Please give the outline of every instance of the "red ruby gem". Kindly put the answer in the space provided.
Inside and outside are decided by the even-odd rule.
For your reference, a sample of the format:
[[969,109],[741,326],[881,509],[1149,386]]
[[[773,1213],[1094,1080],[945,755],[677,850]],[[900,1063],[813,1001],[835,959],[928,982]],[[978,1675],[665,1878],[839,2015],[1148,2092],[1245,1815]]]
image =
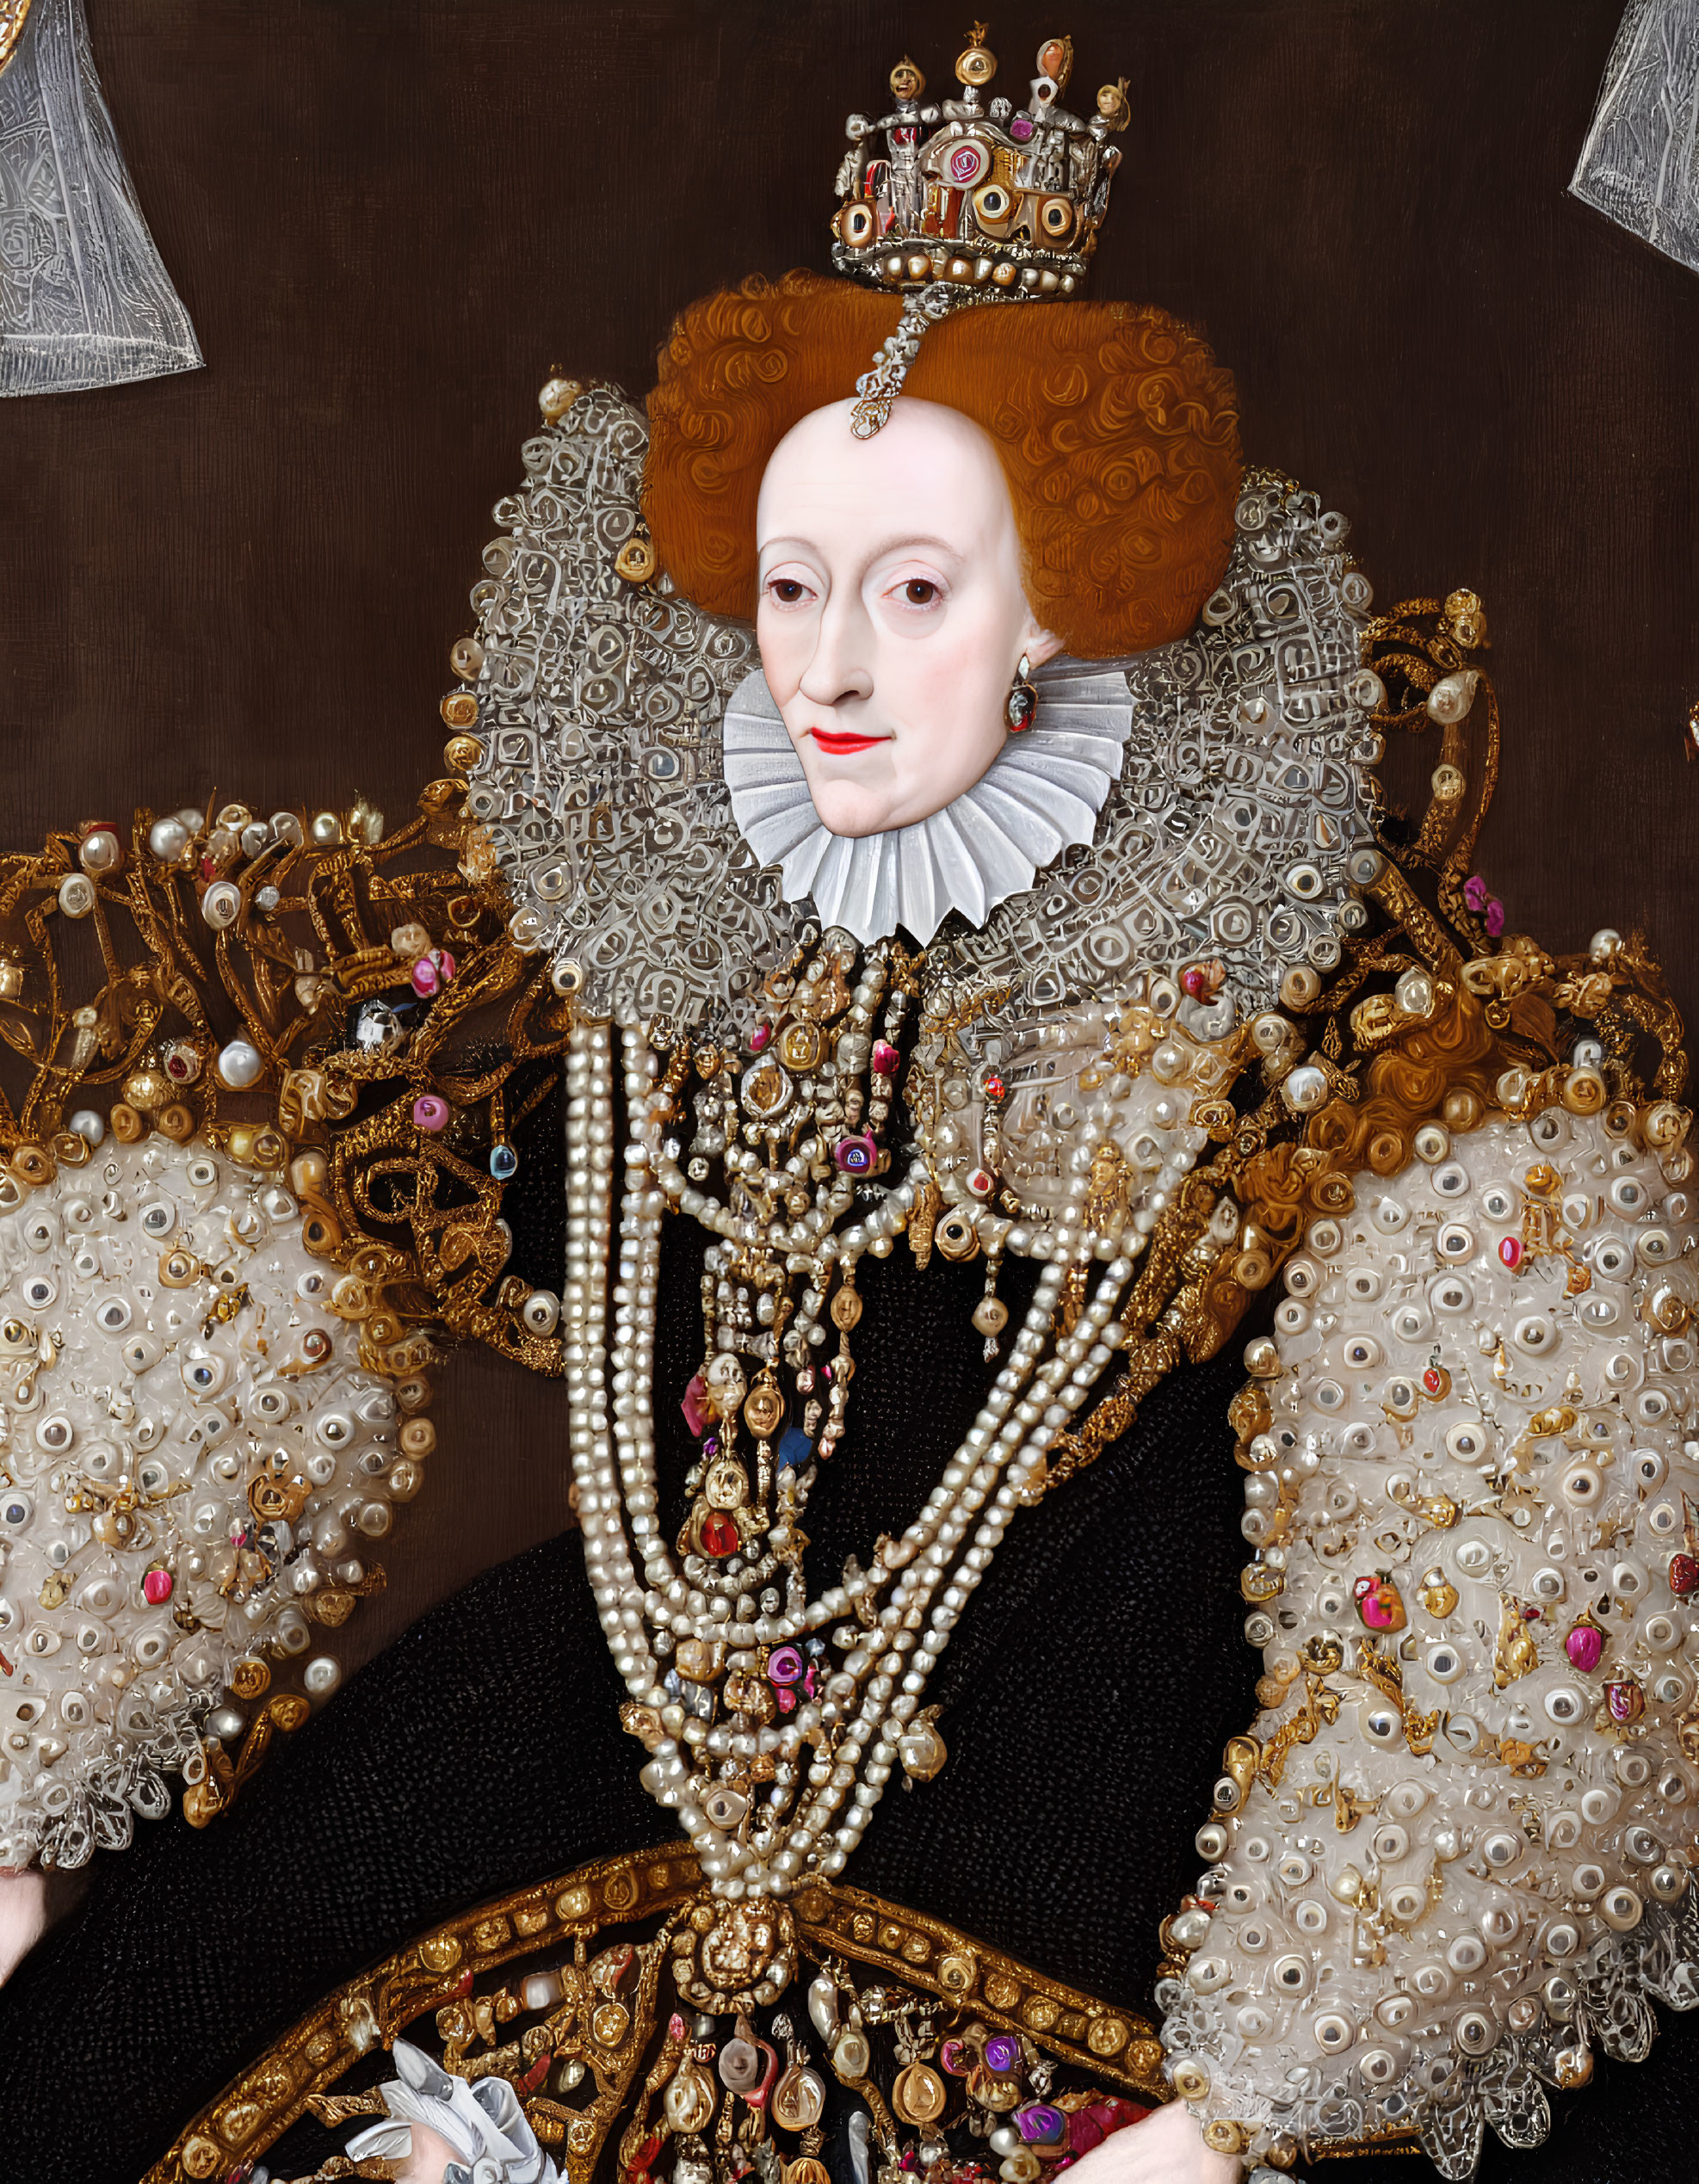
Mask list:
[[984,1086],[985,1096],[991,1100],[1001,1100],[1004,1095],[1004,1081],[998,1073],[992,1072],[986,1077]]
[[1510,1269],[1517,1268],[1523,1256],[1523,1246],[1516,1237],[1507,1237],[1498,1245],[1498,1255],[1504,1265]]
[[767,1022],[757,1026],[750,1039],[750,1052],[758,1054],[763,1051],[769,1042],[772,1036],[772,1026]]
[[710,1513],[701,1527],[701,1541],[704,1552],[714,1558],[724,1558],[737,1552],[740,1544],[740,1536],[735,1522],[727,1512],[715,1510]]
[[1699,1558],[1684,1552],[1677,1552],[1671,1558],[1668,1574],[1671,1589],[1680,1597],[1687,1597],[1699,1590]]
[[1182,974],[1181,984],[1188,996],[1195,998],[1203,993],[1205,984],[1204,974],[1199,968],[1192,967],[1186,970]]
[[1077,2154],[1083,2154],[1102,2143],[1106,2132],[1087,2111],[1080,2111],[1070,2116],[1068,2123],[1068,2142],[1071,2150]]
[[142,1589],[145,1597],[151,1605],[160,1605],[170,1599],[174,1588],[174,1581],[170,1571],[162,1569],[151,1569],[145,1574]]
[[872,1066],[874,1072],[887,1077],[894,1076],[899,1065],[900,1058],[897,1049],[884,1040],[874,1042],[872,1052]]
[[1423,1388],[1431,1395],[1436,1395],[1443,1391],[1443,1377],[1438,1368],[1430,1367],[1424,1371],[1422,1377]]

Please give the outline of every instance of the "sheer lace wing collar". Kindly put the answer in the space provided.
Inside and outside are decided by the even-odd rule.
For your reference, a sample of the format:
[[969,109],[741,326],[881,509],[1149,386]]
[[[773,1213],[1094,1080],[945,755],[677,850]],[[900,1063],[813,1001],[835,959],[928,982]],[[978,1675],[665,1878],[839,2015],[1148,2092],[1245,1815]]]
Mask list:
[[1090,844],[1104,801],[1121,773],[1133,714],[1126,670],[1064,659],[1037,670],[1038,710],[1033,726],[1009,741],[982,779],[941,812],[902,830],[855,839],[831,835],[815,811],[800,759],[760,669],[747,675],[730,697],[723,725],[723,772],[738,829],[762,865],[778,867],[785,901],[811,899],[824,924],[844,927],[865,945],[902,927],[924,945],[953,909],[979,927],[998,904],[1031,887],[1037,873],[1070,846]]

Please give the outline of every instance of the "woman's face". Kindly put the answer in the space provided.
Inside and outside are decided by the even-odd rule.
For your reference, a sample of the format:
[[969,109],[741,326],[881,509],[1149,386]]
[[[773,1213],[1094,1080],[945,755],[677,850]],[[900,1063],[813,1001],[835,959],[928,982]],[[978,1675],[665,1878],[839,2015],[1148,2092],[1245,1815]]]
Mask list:
[[1018,536],[1004,477],[989,436],[956,410],[917,399],[899,398],[885,428],[867,441],[852,436],[849,401],[812,412],[777,447],[763,477],[757,510],[760,588],[757,626],[764,676],[797,750],[817,812],[832,834],[858,837],[914,824],[942,810],[982,777],[1004,743],[1006,699],[1022,653],[1035,666],[1060,651],[1060,640],[1039,628],[1022,591]]

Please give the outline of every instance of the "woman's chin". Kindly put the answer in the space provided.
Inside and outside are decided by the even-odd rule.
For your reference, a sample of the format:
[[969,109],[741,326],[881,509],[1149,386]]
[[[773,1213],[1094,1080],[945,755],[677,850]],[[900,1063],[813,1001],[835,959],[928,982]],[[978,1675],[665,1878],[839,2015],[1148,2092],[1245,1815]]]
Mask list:
[[880,833],[902,822],[893,819],[893,801],[888,787],[883,789],[842,780],[819,780],[811,779],[808,783],[811,799],[819,819],[830,834],[846,838],[861,838]]

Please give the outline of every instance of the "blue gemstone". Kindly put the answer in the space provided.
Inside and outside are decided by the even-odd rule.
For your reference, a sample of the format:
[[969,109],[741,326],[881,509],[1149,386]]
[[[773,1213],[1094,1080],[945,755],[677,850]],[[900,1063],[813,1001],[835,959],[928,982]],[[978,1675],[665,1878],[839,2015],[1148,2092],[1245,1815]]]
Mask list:
[[511,1145],[503,1143],[499,1143],[492,1146],[489,1157],[489,1167],[491,1176],[501,1182],[511,1178],[516,1173],[519,1163],[516,1152]]
[[812,1441],[801,1428],[793,1424],[781,1435],[776,1452],[776,1460],[780,1469],[800,1469],[812,1460],[813,1451]]

